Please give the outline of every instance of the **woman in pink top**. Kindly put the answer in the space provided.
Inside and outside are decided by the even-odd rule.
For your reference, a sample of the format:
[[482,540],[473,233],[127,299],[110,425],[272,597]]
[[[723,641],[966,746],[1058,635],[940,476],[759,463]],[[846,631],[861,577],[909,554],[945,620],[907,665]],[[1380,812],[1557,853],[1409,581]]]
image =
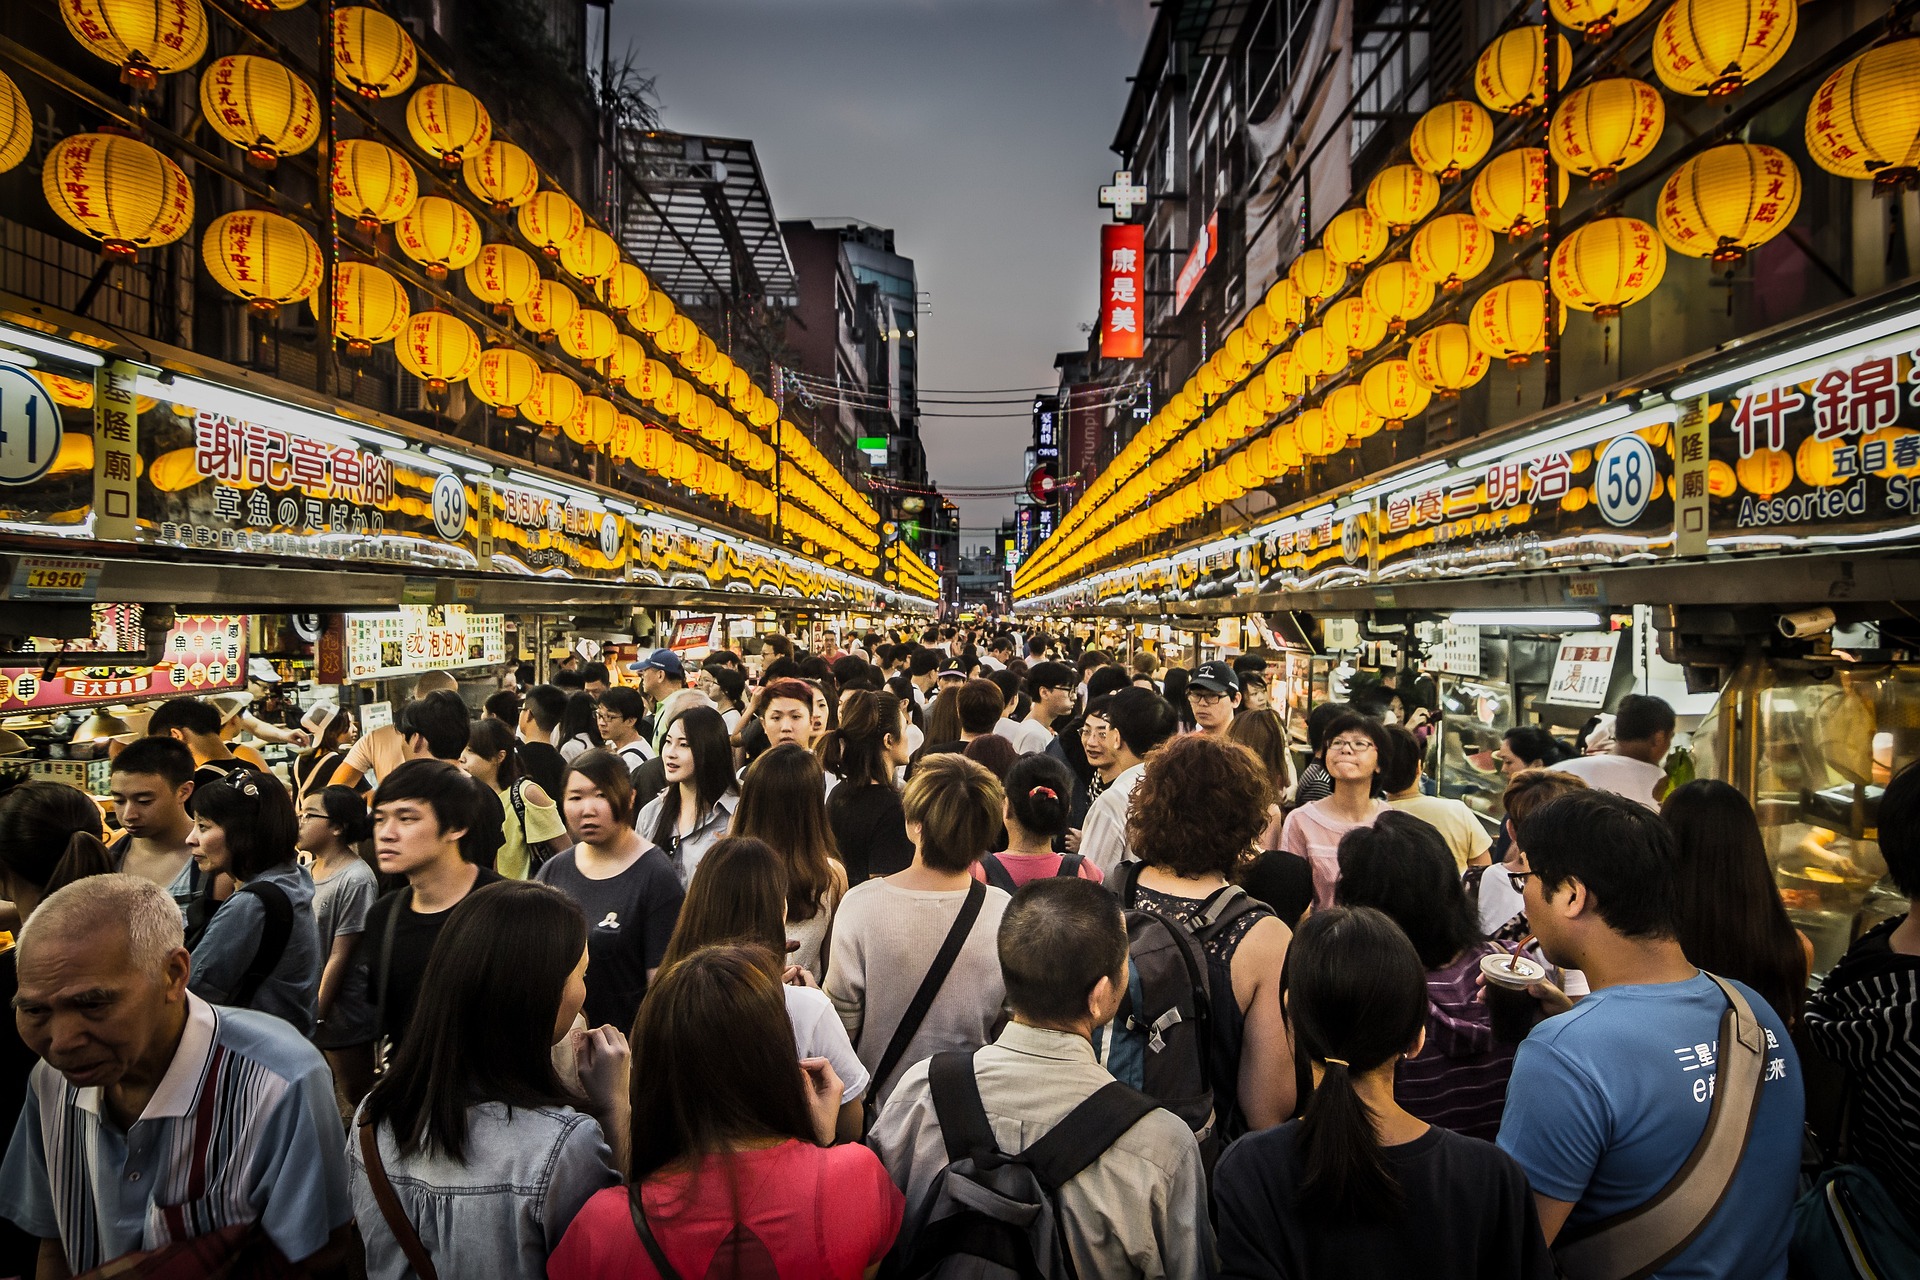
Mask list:
[[548,1280],[655,1280],[667,1276],[777,1276],[795,1280],[858,1280],[885,1257],[899,1230],[904,1202],[878,1158],[862,1144],[832,1146],[842,1085],[825,1058],[794,1060],[794,1040],[773,959],[754,946],[704,947],[662,972],[641,1008],[634,1035],[632,1187],[600,1191],[581,1209],[548,1264]]
[[1048,754],[1032,753],[1019,756],[1006,773],[1003,819],[1007,835],[1006,851],[986,854],[971,867],[973,877],[1012,893],[1031,880],[1073,875],[1099,883],[1102,879],[1101,869],[1075,855],[1054,852],[1054,840],[1065,835],[1070,825],[1069,801],[1073,791],[1074,777],[1065,763]]
[[1335,718],[1327,727],[1325,765],[1334,782],[1334,794],[1297,808],[1286,817],[1279,847],[1308,859],[1312,869],[1317,907],[1333,906],[1335,887],[1339,878],[1338,851],[1341,838],[1356,827],[1369,826],[1390,807],[1378,797],[1378,773],[1387,742],[1384,728],[1375,721],[1350,711]]

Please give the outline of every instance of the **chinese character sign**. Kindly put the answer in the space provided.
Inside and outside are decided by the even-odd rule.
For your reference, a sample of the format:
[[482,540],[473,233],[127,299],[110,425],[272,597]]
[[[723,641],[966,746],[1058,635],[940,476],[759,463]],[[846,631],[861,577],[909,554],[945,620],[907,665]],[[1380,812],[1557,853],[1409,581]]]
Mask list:
[[1544,701],[1560,706],[1598,708],[1605,704],[1617,653],[1619,637],[1616,632],[1585,632],[1563,637],[1555,659]]
[[1101,228],[1100,321],[1102,358],[1121,359],[1139,359],[1143,353],[1145,306],[1145,260],[1144,227],[1136,224],[1105,225]]

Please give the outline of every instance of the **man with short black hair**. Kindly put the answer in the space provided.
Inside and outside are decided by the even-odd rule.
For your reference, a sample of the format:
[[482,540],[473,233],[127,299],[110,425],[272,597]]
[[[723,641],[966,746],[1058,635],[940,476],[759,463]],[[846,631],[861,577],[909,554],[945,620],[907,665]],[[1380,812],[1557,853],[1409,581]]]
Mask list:
[[1189,681],[1188,701],[1199,731],[1221,737],[1227,736],[1241,701],[1241,685],[1238,676],[1229,664],[1217,660],[1199,665]]
[[471,716],[464,702],[457,693],[449,690],[439,690],[414,699],[402,707],[394,726],[404,741],[408,759],[436,759],[457,762],[466,747],[471,728]]
[[584,663],[580,669],[583,689],[597,699],[610,688],[610,674],[606,664],[598,661]]
[[[1027,1150],[1115,1080],[1097,1059],[1091,1039],[1117,1013],[1126,989],[1128,956],[1126,926],[1115,898],[1090,880],[1053,878],[1031,881],[1015,895],[998,928],[997,945],[1011,1018],[994,1042],[971,1054],[971,1073],[988,1127],[1001,1151],[1012,1156]],[[1089,1277],[1198,1277],[1210,1274],[1213,1250],[1205,1174],[1197,1144],[1185,1121],[1155,1106],[1055,1193],[1059,1228],[1078,1275]],[[869,1142],[911,1205],[919,1205],[949,1159],[934,1095],[938,1084],[941,1055],[913,1065],[902,1075],[876,1122]]]
[[[203,786],[221,779],[244,763],[230,751],[221,735],[223,719],[219,708],[198,698],[184,697],[162,702],[148,719],[147,734],[154,737],[169,737],[184,743],[191,753],[195,764],[193,779],[196,786]],[[187,804],[191,811],[191,797]]]
[[[377,782],[410,757],[404,736],[400,734],[397,721],[364,733],[353,745],[328,783],[358,788],[369,775]],[[414,682],[412,697],[416,701],[438,691],[458,692],[458,681],[449,671],[436,670],[423,673]]]
[[639,731],[646,714],[645,702],[639,691],[625,685],[606,689],[599,697],[596,709],[597,726],[608,749],[621,756],[629,772],[655,755]]
[[551,797],[560,795],[565,771],[565,762],[553,740],[564,712],[566,694],[551,684],[538,684],[525,689],[520,709],[516,755],[525,773]]
[[1055,724],[1071,710],[1074,699],[1075,678],[1072,669],[1061,663],[1041,661],[1029,668],[1025,680],[1030,705],[1026,716],[1015,725],[1014,732],[1006,734],[1021,753],[1045,752],[1054,740],[1056,733]]
[[406,877],[406,886],[383,895],[369,910],[352,962],[366,971],[366,986],[376,1006],[376,1035],[395,1047],[411,1021],[428,957],[454,906],[476,888],[503,878],[474,859],[476,839],[490,821],[493,848],[497,851],[501,818],[497,801],[491,813],[481,803],[481,788],[460,768],[441,760],[419,759],[406,762],[384,778],[372,798],[375,853],[381,873]]
[[135,740],[120,751],[110,766],[109,791],[122,834],[108,846],[120,870],[164,887],[183,911],[196,894],[200,879],[186,839],[194,826],[190,810],[195,764],[187,745],[170,737],[148,737]]
[[1676,718],[1671,705],[1658,697],[1634,694],[1623,697],[1615,710],[1614,743],[1607,754],[1578,757],[1551,765],[1552,769],[1577,775],[1593,789],[1621,795],[1657,812],[1666,788],[1666,775],[1661,763],[1671,746],[1676,729]]
[[938,653],[930,648],[915,648],[908,660],[907,669],[912,686],[914,699],[924,712],[936,692],[937,673],[941,663]]
[[1110,878],[1122,863],[1132,860],[1126,818],[1131,794],[1143,775],[1145,757],[1175,734],[1179,724],[1173,708],[1162,696],[1147,689],[1129,686],[1113,694],[1109,702],[1090,704],[1083,726],[1083,745],[1104,786],[1089,807],[1082,829],[1079,854],[1101,870],[1103,879]]
[[[1715,1106],[1733,1046],[1719,1042],[1731,1000],[1685,955],[1675,935],[1678,856],[1674,837],[1660,817],[1632,800],[1592,789],[1551,799],[1518,823],[1516,841],[1526,866],[1513,874],[1522,883],[1527,918],[1549,962],[1581,970],[1592,991],[1569,1011],[1535,1026],[1515,1055],[1498,1142],[1528,1174],[1548,1244],[1585,1235],[1606,1220],[1643,1208],[1691,1161]],[[1673,1277],[1783,1277],[1793,1220],[1804,1110],[1800,1065],[1782,1019],[1763,998],[1739,982],[1730,984],[1748,1007],[1761,1070],[1756,1102],[1733,1176],[1700,1228],[1657,1273]],[[1551,1010],[1569,1010],[1564,997],[1548,988],[1542,995]]]
[[984,679],[970,679],[960,684],[953,695],[960,718],[961,736],[959,740],[927,745],[921,757],[945,753],[964,753],[968,743],[996,732],[1004,706],[999,688],[991,681]]
[[1003,632],[993,636],[989,644],[987,653],[981,658],[981,664],[990,671],[1002,670],[1014,655],[1015,647],[1014,637],[1009,633]]

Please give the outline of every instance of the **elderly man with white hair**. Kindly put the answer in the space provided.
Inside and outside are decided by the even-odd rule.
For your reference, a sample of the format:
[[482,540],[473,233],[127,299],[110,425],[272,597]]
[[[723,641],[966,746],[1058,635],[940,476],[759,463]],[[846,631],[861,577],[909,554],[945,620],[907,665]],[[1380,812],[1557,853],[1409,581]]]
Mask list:
[[41,1239],[40,1278],[84,1272],[136,1251],[189,1248],[206,1266],[271,1247],[288,1260],[323,1269],[337,1255],[352,1217],[341,1132],[327,1065],[319,1052],[281,1019],[252,1011],[212,1006],[188,991],[191,959],[183,944],[181,912],[164,890],[140,877],[120,874],[85,878],[50,895],[30,917],[19,938],[16,1019],[22,1039],[40,1058],[0,1173],[0,1214]]

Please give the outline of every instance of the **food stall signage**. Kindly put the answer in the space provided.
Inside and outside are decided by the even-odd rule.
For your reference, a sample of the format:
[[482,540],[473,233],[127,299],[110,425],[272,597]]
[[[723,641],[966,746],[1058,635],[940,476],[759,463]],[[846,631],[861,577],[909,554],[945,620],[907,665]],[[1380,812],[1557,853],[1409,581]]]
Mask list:
[[22,556],[15,562],[13,574],[7,590],[7,598],[16,601],[92,601],[97,593],[99,581],[104,566],[102,561]]
[[128,362],[116,361],[97,369],[93,439],[94,459],[92,503],[96,540],[132,540],[137,537],[139,412],[136,392],[137,368]]
[[1612,676],[1619,640],[1618,632],[1581,632],[1563,637],[1558,648],[1544,700],[1559,706],[1593,708],[1604,706]]
[[404,605],[394,613],[346,615],[346,679],[361,681],[471,665],[492,665],[506,661],[504,615],[471,613],[461,605]]
[[[235,615],[179,616],[167,636],[163,659],[156,667],[85,666],[76,661],[61,665],[50,677],[42,666],[0,668],[0,713],[149,699],[187,693],[208,694],[246,687],[246,619]],[[79,645],[110,651],[138,646],[137,605],[97,606],[95,639],[62,642],[71,657]]]

